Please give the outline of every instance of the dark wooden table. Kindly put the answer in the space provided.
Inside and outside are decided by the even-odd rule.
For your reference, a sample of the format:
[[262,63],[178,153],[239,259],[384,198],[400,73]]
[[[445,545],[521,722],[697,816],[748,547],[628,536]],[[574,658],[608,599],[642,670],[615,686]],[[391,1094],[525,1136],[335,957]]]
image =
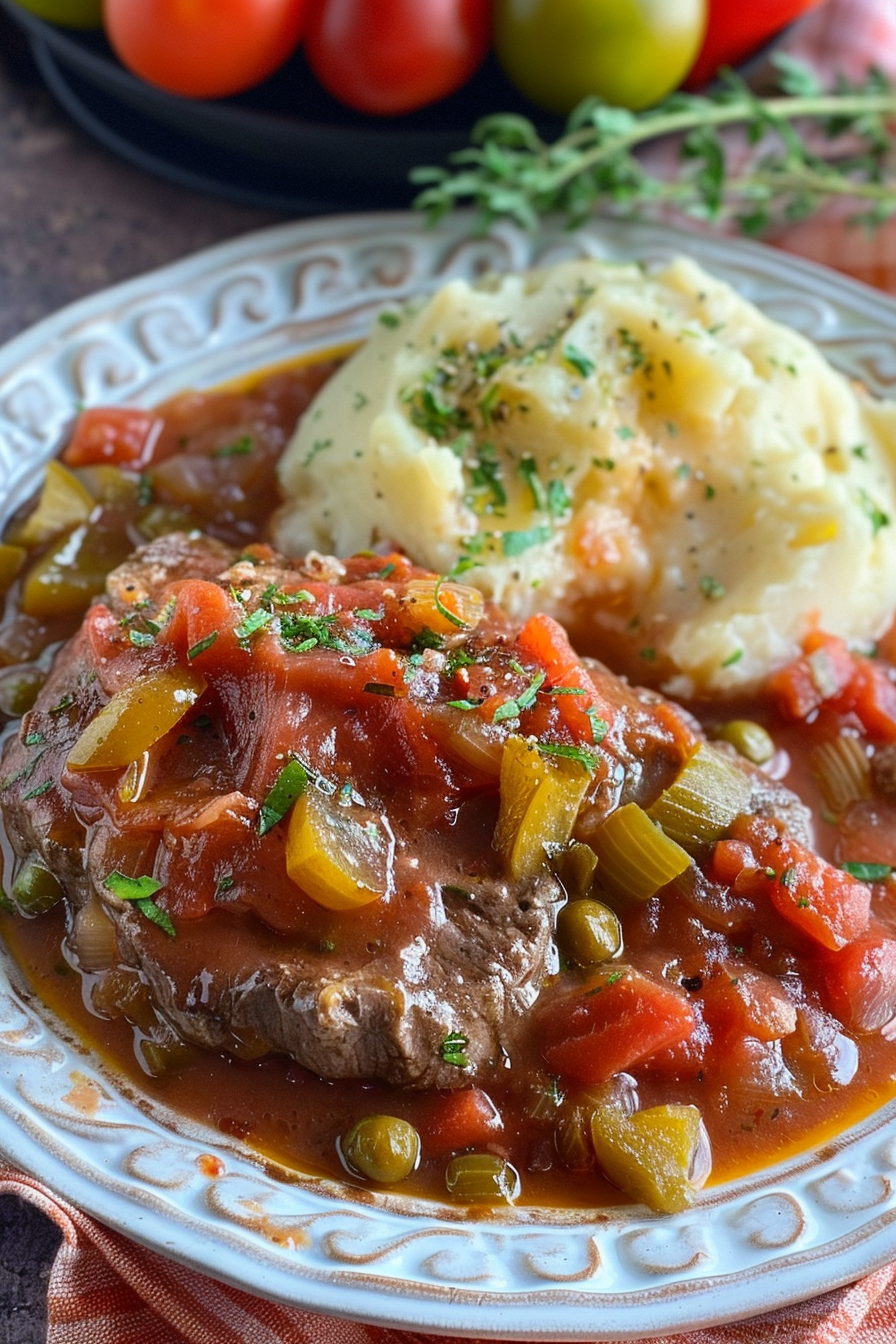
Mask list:
[[[159,180],[119,160],[95,144],[58,109],[43,86],[26,43],[16,26],[0,11],[0,343],[70,301],[234,235],[274,222],[278,216],[212,199]],[[45,1280],[59,1239],[55,1227],[16,1198],[0,1197],[0,1344],[37,1344],[45,1338]]]

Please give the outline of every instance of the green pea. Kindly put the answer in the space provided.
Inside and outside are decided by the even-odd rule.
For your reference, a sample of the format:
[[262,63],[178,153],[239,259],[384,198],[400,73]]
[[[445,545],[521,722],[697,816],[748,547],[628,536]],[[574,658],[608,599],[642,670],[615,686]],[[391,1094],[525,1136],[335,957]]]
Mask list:
[[621,924],[616,914],[608,906],[592,899],[587,898],[570,902],[560,910],[557,920],[557,943],[567,959],[583,966],[599,965],[611,959],[621,951],[623,940]]
[[453,1158],[446,1169],[446,1185],[449,1193],[454,1199],[464,1203],[513,1203],[519,1196],[521,1185],[519,1174],[509,1162],[495,1155],[484,1153],[466,1153]]
[[392,1116],[369,1115],[357,1122],[342,1139],[341,1150],[343,1157],[354,1172],[380,1184],[393,1184],[406,1178],[418,1165],[420,1153],[420,1138],[415,1128],[407,1121]]
[[0,675],[0,712],[12,718],[19,718],[32,708],[39,692],[46,680],[46,673],[34,664],[9,668]]
[[577,900],[589,895],[598,863],[597,855],[588,845],[578,842],[571,842],[552,856],[551,865],[556,876],[563,886],[570,900]]
[[773,739],[763,726],[753,721],[742,719],[735,719],[717,726],[713,736],[730,744],[742,756],[757,765],[765,763],[774,755],[775,747]]
[[28,859],[14,881],[11,894],[16,905],[23,914],[34,916],[44,913],[63,899],[63,890],[57,879],[45,866],[35,859]]

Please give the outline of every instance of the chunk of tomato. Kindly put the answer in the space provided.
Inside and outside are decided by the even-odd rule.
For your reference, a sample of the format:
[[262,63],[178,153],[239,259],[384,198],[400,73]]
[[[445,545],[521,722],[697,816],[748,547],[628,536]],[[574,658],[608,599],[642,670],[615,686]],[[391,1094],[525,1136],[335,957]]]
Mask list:
[[553,1073],[586,1084],[601,1083],[657,1053],[684,1042],[696,1028],[696,1017],[691,1006],[680,991],[631,969],[602,970],[574,989],[558,995],[542,1013],[540,1023],[544,1059]]
[[154,449],[164,424],[154,413],[130,407],[102,407],[82,411],[77,420],[73,434],[62,454],[62,459],[68,466],[75,467],[109,464],[140,471],[152,460]]
[[821,979],[820,990],[825,1005],[842,1024],[850,1030],[863,1033],[877,1032],[896,1016],[896,942],[880,928],[874,928],[867,934],[820,962]]
[[497,1107],[487,1093],[479,1088],[473,1087],[456,1091],[435,1098],[428,1114],[425,1129],[424,1149],[426,1156],[443,1157],[467,1148],[483,1148],[499,1139],[503,1132],[503,1121]]
[[[733,839],[747,842],[756,867],[743,869],[745,878],[758,897],[764,889],[770,902],[782,917],[814,941],[834,952],[864,933],[868,926],[871,892],[869,887],[797,843],[774,820],[758,817],[741,817],[731,826]],[[742,880],[739,876],[734,882],[738,888]]]

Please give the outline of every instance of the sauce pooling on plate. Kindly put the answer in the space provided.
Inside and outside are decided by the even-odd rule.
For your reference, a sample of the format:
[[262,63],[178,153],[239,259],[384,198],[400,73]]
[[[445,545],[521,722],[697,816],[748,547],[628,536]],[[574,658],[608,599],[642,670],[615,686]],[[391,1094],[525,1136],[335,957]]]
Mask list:
[[703,1181],[772,1161],[866,1114],[892,1085],[896,962],[891,867],[896,861],[896,698],[884,641],[874,660],[817,631],[754,703],[723,720],[718,703],[684,709],[577,655],[559,624],[543,614],[512,621],[458,576],[439,577],[386,546],[352,558],[281,556],[265,542],[277,454],[331,364],[275,374],[242,391],[184,396],[154,412],[86,411],[33,509],[11,525],[3,552],[11,583],[3,629],[0,701],[17,727],[5,746],[1,806],[13,850],[3,931],[22,967],[37,968],[43,997],[150,1094],[294,1167],[474,1205],[508,1201],[588,1206],[627,1195],[664,1212],[686,1207]]

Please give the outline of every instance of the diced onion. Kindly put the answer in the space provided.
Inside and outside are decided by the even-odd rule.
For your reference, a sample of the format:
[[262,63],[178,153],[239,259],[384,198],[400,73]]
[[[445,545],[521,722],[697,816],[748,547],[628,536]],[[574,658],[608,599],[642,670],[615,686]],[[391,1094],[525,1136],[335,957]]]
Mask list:
[[857,737],[844,734],[814,747],[809,759],[810,768],[820,787],[826,806],[837,816],[852,803],[869,798],[872,792],[870,762],[865,748]]
[[117,955],[117,943],[115,927],[98,898],[92,895],[75,916],[70,937],[71,945],[81,969],[89,973],[106,970],[115,963]]

